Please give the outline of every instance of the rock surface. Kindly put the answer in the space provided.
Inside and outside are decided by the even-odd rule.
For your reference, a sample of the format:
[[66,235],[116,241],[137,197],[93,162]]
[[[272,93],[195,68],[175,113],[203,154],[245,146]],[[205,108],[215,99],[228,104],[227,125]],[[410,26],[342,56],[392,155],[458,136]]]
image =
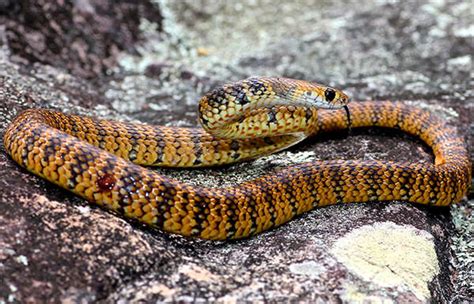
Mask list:
[[[0,5],[0,42],[0,132],[22,108],[47,107],[68,112],[114,119],[178,126],[194,126],[196,122],[196,104],[200,95],[219,83],[255,75],[276,75],[313,80],[341,87],[356,100],[377,99],[397,99],[433,111],[460,129],[470,147],[474,146],[474,100],[469,75],[472,70],[473,37],[474,33],[469,3],[368,1],[365,5],[341,3],[253,1],[135,1],[57,1],[3,1]],[[333,206],[312,211],[279,228],[249,239],[233,242],[212,242],[193,240],[148,229],[105,212],[21,169],[11,161],[0,145],[0,303],[49,301],[94,302],[178,301],[183,302],[293,301],[318,302],[470,302],[474,297],[472,236],[474,232],[472,198],[448,209],[425,208],[401,203]],[[204,170],[156,170],[190,183],[217,187],[242,182],[296,162],[341,158],[433,161],[430,151],[418,141],[402,134],[378,130],[358,130],[348,137],[342,135],[312,139],[288,151],[243,164]]]

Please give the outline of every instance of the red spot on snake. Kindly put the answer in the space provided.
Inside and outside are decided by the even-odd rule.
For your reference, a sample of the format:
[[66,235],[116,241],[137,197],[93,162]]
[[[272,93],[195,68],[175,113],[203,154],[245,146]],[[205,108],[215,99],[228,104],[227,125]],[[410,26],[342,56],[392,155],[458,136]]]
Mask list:
[[97,182],[99,189],[102,192],[110,191],[115,186],[116,182],[116,180],[114,176],[110,174],[105,174],[99,178]]

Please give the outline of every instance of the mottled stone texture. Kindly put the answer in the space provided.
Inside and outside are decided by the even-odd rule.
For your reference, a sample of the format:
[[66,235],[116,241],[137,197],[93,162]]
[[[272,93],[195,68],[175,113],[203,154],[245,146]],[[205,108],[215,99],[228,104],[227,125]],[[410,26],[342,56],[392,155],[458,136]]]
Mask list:
[[0,7],[5,10],[6,15],[2,21],[6,28],[6,40],[14,55],[14,59],[25,59],[30,63],[36,63],[48,64],[65,69],[78,76],[90,78],[104,75],[115,67],[117,54],[121,51],[135,52],[135,44],[140,37],[139,26],[141,18],[152,20],[160,24],[161,16],[158,8],[145,1],[120,1],[100,0],[96,1],[82,0],[73,1],[51,0],[6,0]]
[[[32,107],[44,107],[114,119],[180,126],[194,126],[197,120],[196,109],[198,97],[215,85],[253,75],[277,75],[318,81],[342,88],[356,100],[373,99],[396,99],[432,111],[458,127],[474,156],[474,100],[469,75],[472,70],[473,30],[470,3],[367,1],[363,4],[313,1],[152,1],[26,1],[0,1],[0,133],[20,110]],[[401,203],[334,206],[315,210],[281,227],[247,240],[215,243],[189,239],[154,231],[116,217],[20,169],[8,157],[0,144],[0,302],[70,301],[74,302],[155,301],[239,301],[370,302],[389,301],[423,303],[429,301],[459,303],[473,301],[472,261],[473,199],[448,209],[425,208]],[[190,183],[216,187],[235,184],[298,162],[334,158],[432,161],[430,150],[415,139],[395,132],[370,129],[311,139],[288,151],[247,163],[221,168],[190,170],[156,170]]]

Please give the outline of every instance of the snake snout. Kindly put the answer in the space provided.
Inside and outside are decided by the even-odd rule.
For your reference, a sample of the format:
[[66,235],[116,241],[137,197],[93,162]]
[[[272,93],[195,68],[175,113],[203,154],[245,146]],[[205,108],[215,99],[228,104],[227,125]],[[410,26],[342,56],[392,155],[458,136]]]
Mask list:
[[341,91],[339,91],[338,96],[334,99],[334,103],[337,108],[342,107],[348,106],[346,105],[349,104],[350,100],[349,96],[348,96],[344,93]]
[[341,108],[345,106],[350,102],[349,97],[345,93],[340,90],[329,87],[326,87],[323,92],[322,96],[325,104],[321,105],[321,108],[332,109],[336,109]]

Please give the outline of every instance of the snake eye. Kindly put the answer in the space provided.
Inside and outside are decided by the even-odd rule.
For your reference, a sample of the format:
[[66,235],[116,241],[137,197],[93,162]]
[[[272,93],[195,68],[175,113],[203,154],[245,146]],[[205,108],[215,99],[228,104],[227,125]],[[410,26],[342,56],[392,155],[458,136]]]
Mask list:
[[333,101],[336,95],[336,93],[333,89],[329,88],[327,88],[324,93],[325,95],[326,100],[330,102]]

